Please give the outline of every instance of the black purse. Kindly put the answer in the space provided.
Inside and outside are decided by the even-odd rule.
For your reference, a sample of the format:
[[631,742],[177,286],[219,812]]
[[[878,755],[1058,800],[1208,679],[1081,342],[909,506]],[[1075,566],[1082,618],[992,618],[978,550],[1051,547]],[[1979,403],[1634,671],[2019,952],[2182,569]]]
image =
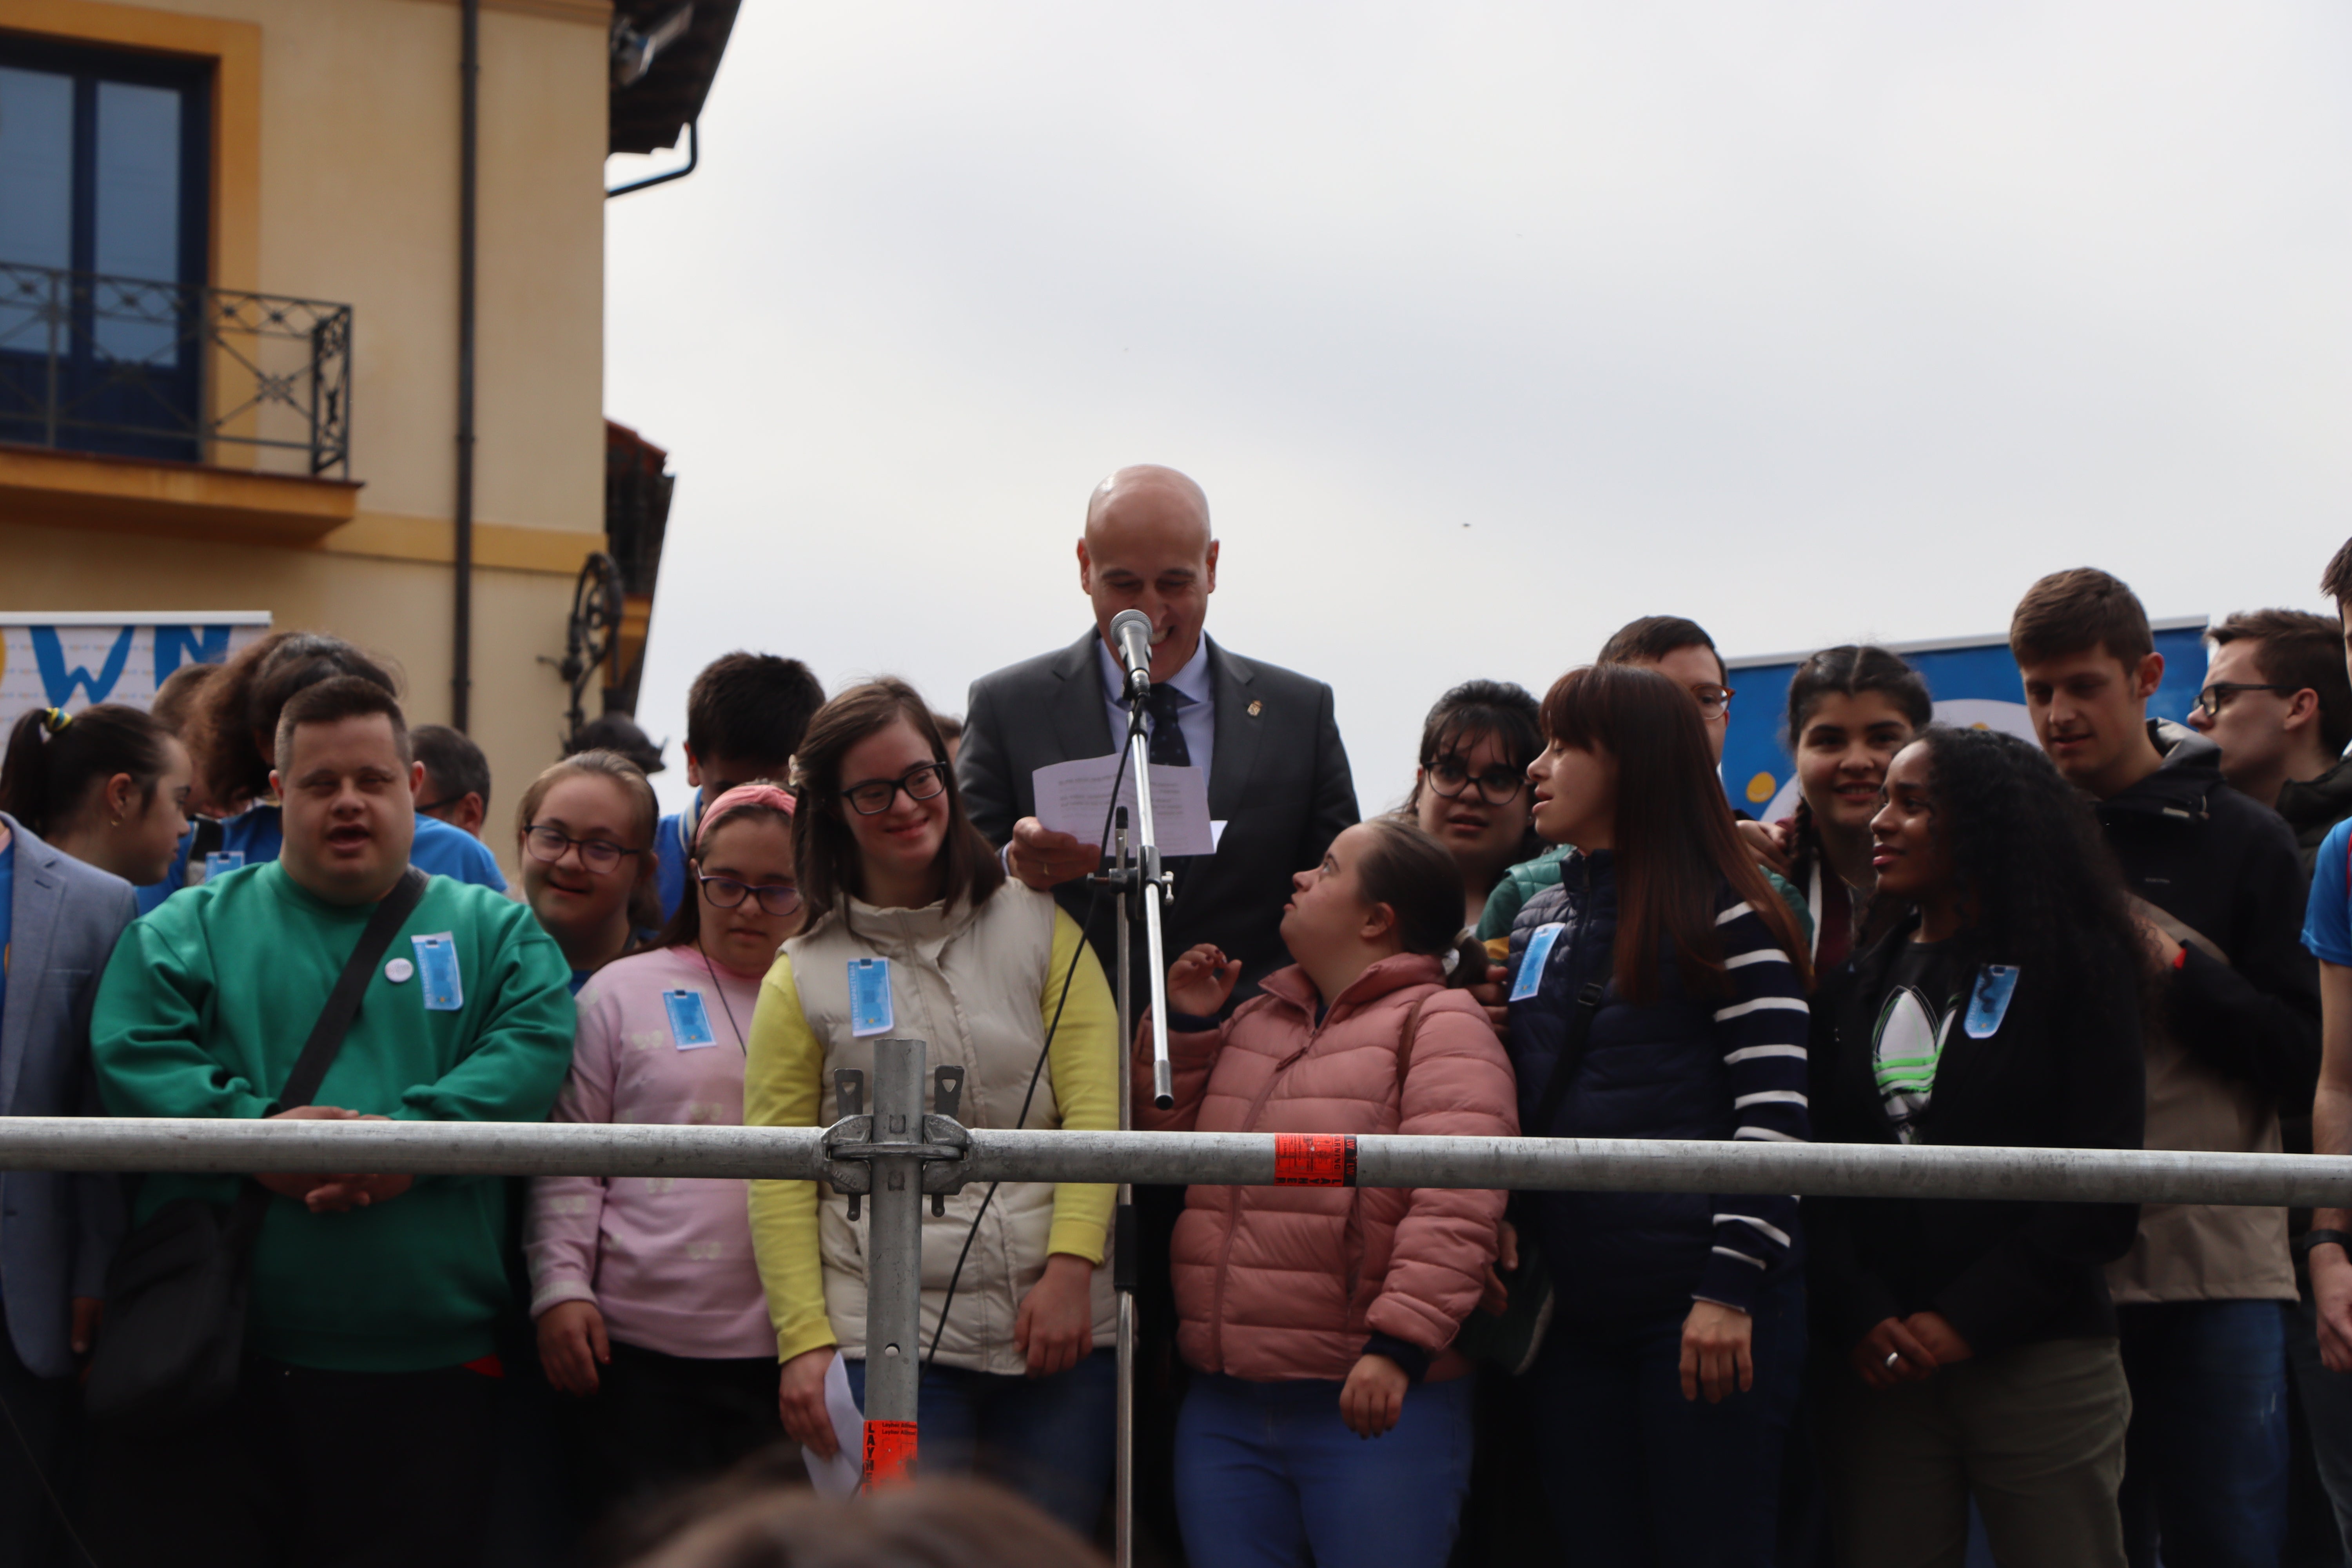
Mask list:
[[[236,1394],[241,1371],[251,1254],[273,1194],[247,1177],[236,1201],[226,1208],[191,1196],[168,1203],[124,1238],[107,1273],[104,1321],[83,1393],[87,1418],[100,1427],[146,1433],[184,1428],[226,1413]],[[344,1038],[374,968],[426,889],[426,875],[411,867],[377,908],[363,930],[280,1093],[278,1110],[310,1104]]]

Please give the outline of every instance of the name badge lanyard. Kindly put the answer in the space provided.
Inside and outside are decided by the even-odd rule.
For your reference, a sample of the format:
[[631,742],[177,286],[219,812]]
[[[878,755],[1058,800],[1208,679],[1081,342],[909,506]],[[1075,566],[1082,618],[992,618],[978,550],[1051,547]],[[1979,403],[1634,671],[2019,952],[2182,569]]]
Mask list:
[[744,1035],[734,1017],[723,987],[718,980],[709,954],[701,951],[698,942],[697,949],[711,979],[714,990],[721,1003],[723,1011],[729,1018],[731,1030],[736,1034],[740,1051],[748,1056],[748,1049]]

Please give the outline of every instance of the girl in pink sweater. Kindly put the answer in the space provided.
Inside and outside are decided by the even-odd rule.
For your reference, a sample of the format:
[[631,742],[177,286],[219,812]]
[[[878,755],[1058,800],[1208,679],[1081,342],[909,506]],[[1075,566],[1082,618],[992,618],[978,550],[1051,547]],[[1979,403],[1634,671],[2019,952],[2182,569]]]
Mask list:
[[[716,1471],[782,1436],[775,1402],[775,1344],[752,1252],[745,1181],[722,1179],[544,1177],[534,1182],[526,1244],[541,1356],[551,1383],[581,1400],[592,1483],[600,1502]],[[791,842],[792,795],[764,782],[727,791],[704,810],[689,867],[694,885],[656,948],[607,963],[581,990],[573,1066],[552,1114],[557,1121],[739,1125],[742,1118],[745,1043],[761,983],[781,943],[798,930],[802,917]]]
[[[1220,1568],[1304,1568],[1308,1562],[1367,1568],[1444,1568],[1469,1477],[1472,1386],[1464,1358],[1447,1352],[1495,1258],[1505,1194],[1475,1190],[1192,1186],[1171,1246],[1180,1352],[1193,1373],[1176,1428],[1175,1499],[1188,1556]],[[1461,986],[1485,974],[1484,951],[1461,932],[1464,885],[1454,858],[1418,826],[1393,816],[1347,828],[1315,870],[1299,874],[1280,930],[1296,964],[1268,976],[1261,994],[1216,1024],[1242,968],[1211,945],[1192,948],[1168,973],[1175,1108],[1152,1110],[1148,1072],[1138,1068],[1136,1126],[1206,1131],[1508,1136],[1517,1131],[1513,1071],[1484,1011]]]

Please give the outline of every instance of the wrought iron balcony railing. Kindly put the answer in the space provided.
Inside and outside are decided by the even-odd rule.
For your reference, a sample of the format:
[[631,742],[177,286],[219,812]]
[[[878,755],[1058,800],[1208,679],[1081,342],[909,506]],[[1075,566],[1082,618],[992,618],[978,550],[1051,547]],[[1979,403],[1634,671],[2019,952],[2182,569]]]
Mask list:
[[228,447],[251,451],[255,468],[349,478],[352,310],[346,305],[153,280],[77,272],[0,261],[0,439],[67,450],[221,463]]

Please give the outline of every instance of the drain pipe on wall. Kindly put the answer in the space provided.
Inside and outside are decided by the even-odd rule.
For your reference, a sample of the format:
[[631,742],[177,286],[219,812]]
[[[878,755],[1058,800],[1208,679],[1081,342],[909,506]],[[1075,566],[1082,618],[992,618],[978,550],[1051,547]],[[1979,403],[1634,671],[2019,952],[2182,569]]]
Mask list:
[[475,386],[479,40],[480,0],[462,0],[460,184],[457,481],[454,524],[454,563],[455,581],[451,725],[461,732],[468,729],[469,711],[474,517]]

